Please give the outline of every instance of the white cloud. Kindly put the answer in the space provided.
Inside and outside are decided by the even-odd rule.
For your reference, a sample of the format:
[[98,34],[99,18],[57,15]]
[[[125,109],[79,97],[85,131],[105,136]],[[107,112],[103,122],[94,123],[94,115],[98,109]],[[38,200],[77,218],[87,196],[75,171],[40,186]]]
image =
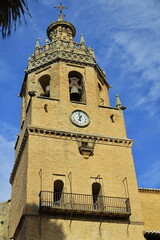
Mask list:
[[[155,82],[155,84],[151,86],[149,95],[152,102],[153,101],[154,101],[160,98],[160,84],[157,84],[158,82]],[[160,75],[159,77],[159,81],[160,81]]]
[[32,13],[32,17],[33,18],[29,19],[29,23],[32,27],[32,32],[33,36],[32,39],[33,51],[36,43],[36,38],[39,38],[40,40],[40,45],[42,46],[46,43],[44,42],[41,43],[41,39],[43,39],[43,41],[46,37],[45,31],[43,30],[42,29],[39,23],[39,19],[37,17],[35,13]]
[[12,168],[14,161],[14,153],[15,135],[16,129],[12,126],[9,124],[5,123],[1,123],[0,134],[0,174],[1,178],[0,185],[0,201],[4,201],[10,198],[10,189],[11,187],[9,183],[9,179]]
[[[103,5],[103,9],[98,10],[101,15],[99,27],[96,31],[96,33],[99,37],[103,49],[109,49],[105,51],[99,50],[97,59],[101,61],[104,66],[108,62],[109,65],[114,67],[115,71],[120,67],[121,73],[116,81],[118,85],[121,85],[121,89],[128,89],[128,93],[130,90],[130,103],[133,110],[138,107],[147,111],[149,110],[148,103],[154,109],[155,109],[160,98],[160,90],[159,92],[160,84],[160,46],[159,42],[160,34],[159,30],[160,24],[159,12],[160,4],[155,1],[137,1],[139,0],[130,1],[122,0],[118,2],[112,0],[106,2],[102,0],[98,2]],[[118,66],[114,66],[115,62],[115,59]],[[106,42],[104,45],[104,38],[106,38]],[[103,15],[104,11],[106,11],[106,15]],[[107,9],[109,5],[109,13]],[[110,34],[107,36],[108,30]]]
[[1,127],[0,132],[1,136],[2,136],[9,140],[15,140],[17,132],[17,129],[9,123],[1,122],[0,125]]

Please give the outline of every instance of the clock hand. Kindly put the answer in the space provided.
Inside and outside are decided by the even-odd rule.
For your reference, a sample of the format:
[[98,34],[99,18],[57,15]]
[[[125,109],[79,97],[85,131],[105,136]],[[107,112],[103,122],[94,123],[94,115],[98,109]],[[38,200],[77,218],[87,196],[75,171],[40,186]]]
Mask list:
[[78,120],[81,121],[82,115],[81,116],[80,112],[78,112],[78,118],[79,116]]

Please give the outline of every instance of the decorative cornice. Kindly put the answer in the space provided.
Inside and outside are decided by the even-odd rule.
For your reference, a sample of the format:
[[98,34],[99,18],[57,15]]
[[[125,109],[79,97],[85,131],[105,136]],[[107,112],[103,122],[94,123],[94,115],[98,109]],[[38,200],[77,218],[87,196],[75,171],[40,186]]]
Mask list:
[[96,67],[95,68],[95,69],[101,77],[102,78],[104,83],[109,87],[110,87],[108,83],[107,84],[107,79],[105,74],[100,68],[96,62],[94,52],[94,50],[89,47],[90,48],[87,48],[84,42],[77,43],[64,40],[60,40],[60,39],[53,42],[49,42],[47,41],[45,45],[41,47],[40,47],[38,38],[37,40],[35,50],[32,54],[33,55],[29,55],[28,62],[28,66],[26,70],[25,71],[26,74],[23,85],[22,87],[20,96],[22,96],[22,91],[24,87],[26,80],[27,74],[28,74],[39,69],[41,69],[55,62],[61,61],[73,64],[78,64],[84,66]]
[[[57,138],[55,139],[69,140],[79,142],[84,142],[98,144],[102,144],[107,145],[124,147],[131,148],[133,143],[133,140],[125,138],[117,138],[109,136],[98,135],[90,134],[86,134],[74,132],[61,131],[61,130],[48,129],[35,126],[27,126],[23,137],[20,143],[20,147],[19,147],[17,155],[11,175],[10,179],[10,183],[12,184],[16,171],[20,162],[21,158],[26,142],[28,138],[28,135],[36,135],[44,137]],[[21,137],[17,140],[20,141]],[[18,141],[17,144],[18,146]]]
[[[152,231],[146,230],[143,232],[145,237],[148,237],[154,239],[159,240],[160,238],[160,231]],[[153,237],[154,238],[152,238],[152,237]],[[148,239],[149,238],[147,238],[147,239]]]
[[140,221],[130,221],[130,224],[135,225],[144,225],[144,222]]
[[160,231],[155,231],[145,230],[144,233],[156,233],[160,235]]
[[24,70],[28,73],[29,73],[36,70],[40,68],[48,65],[56,61],[60,61],[59,60],[72,63],[81,64],[85,65],[94,66],[96,63],[92,56],[88,55],[65,51],[58,51],[58,50],[51,53],[49,53],[40,57],[36,59],[30,59],[28,63],[28,67],[27,70]]
[[[10,178],[10,183],[12,184],[15,174],[20,162],[22,155],[26,142],[28,138],[28,133],[27,128],[26,130],[21,141],[19,151],[18,149],[18,153],[16,157],[12,172]],[[18,145],[18,142],[19,138],[18,137],[16,145],[17,143]]]
[[67,140],[78,141],[82,141],[93,142],[94,140],[95,144],[97,144],[114,145],[124,147],[132,147],[133,141],[133,140],[126,138],[119,138],[108,136],[98,135],[90,134],[86,134],[74,132],[61,131],[61,130],[48,129],[34,126],[27,126],[28,132],[28,134],[35,135],[50,137]]
[[155,192],[159,192],[160,194],[160,189],[148,188],[138,188],[139,192],[153,192],[151,193]]

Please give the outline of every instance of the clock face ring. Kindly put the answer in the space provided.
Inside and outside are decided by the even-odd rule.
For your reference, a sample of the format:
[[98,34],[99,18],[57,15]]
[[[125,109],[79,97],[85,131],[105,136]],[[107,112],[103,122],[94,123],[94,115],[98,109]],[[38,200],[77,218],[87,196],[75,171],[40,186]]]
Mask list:
[[85,127],[89,125],[90,121],[89,117],[87,113],[81,110],[76,110],[72,112],[70,116],[70,119],[73,124],[79,127]]

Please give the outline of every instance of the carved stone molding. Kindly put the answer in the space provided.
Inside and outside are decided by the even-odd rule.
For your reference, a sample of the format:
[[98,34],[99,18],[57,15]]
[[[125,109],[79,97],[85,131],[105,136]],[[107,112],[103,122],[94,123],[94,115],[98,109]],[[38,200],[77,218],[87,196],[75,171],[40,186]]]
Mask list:
[[28,63],[28,67],[26,71],[28,73],[32,72],[32,71],[45,66],[54,62],[54,61],[61,60],[73,63],[79,64],[83,64],[92,66],[96,64],[96,63],[92,56],[83,54],[76,53],[72,53],[67,51],[55,51],[51,53],[38,58],[39,59],[34,59],[34,58],[29,60]]
[[[83,156],[86,159],[93,155],[94,151],[94,148],[95,144],[99,144],[117,146],[131,148],[134,141],[130,139],[118,138],[107,136],[98,135],[90,134],[84,134],[73,132],[62,131],[60,130],[48,129],[35,126],[27,126],[23,137],[18,139],[18,141],[21,141],[19,145],[20,145],[15,162],[11,175],[10,179],[10,183],[12,183],[17,169],[27,140],[28,139],[28,135],[36,135],[40,136],[53,138],[65,140],[75,141],[77,142],[79,147],[78,148],[79,151]],[[87,143],[85,147],[83,143]]]
[[116,145],[123,147],[132,147],[133,141],[133,140],[125,138],[117,138],[109,136],[96,135],[92,134],[83,134],[74,132],[70,132],[58,130],[50,129],[46,129],[34,126],[29,126],[27,127],[28,131],[28,134],[37,135],[47,136],[60,139],[76,141],[83,142],[87,141],[89,143],[93,143],[91,142],[95,141],[95,144],[115,145],[118,146]]
[[94,155],[94,151],[95,141],[93,138],[92,142],[90,141],[91,142],[86,141],[78,142],[78,147],[79,145],[78,149],[81,155],[86,159],[90,158],[89,157]]
[[138,188],[139,192],[149,192],[149,193],[153,192],[160,193],[160,189],[150,188]]
[[[22,156],[25,145],[28,138],[28,135],[27,130],[26,130],[22,139],[20,145],[15,161],[14,166],[10,177],[10,181],[11,185],[14,179],[15,174],[21,159],[21,155]],[[17,144],[19,139],[19,137],[17,140]]]

